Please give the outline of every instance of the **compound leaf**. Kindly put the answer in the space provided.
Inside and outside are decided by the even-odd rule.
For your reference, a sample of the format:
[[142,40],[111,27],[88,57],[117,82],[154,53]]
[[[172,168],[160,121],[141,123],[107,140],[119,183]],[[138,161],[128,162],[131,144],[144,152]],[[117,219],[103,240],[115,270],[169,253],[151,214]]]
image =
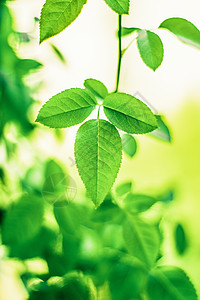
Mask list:
[[124,222],[123,227],[123,234],[125,243],[128,250],[131,254],[139,259],[148,266],[151,267],[155,262],[158,254],[160,242],[160,238],[158,230],[155,226],[146,223],[137,217],[135,216],[130,218],[129,218]]
[[47,102],[43,106],[40,110],[36,121],[44,125],[54,128],[66,128],[80,123],[84,121],[88,117],[95,107],[97,103],[93,95],[85,90],[78,88],[74,88],[72,89],[66,90],[54,96]]
[[128,14],[129,12],[129,4],[130,0],[104,0],[111,9],[120,15],[124,14]]
[[114,182],[120,167],[122,155],[122,145],[120,136],[116,128],[111,124],[104,120],[98,119],[96,120],[90,120],[84,123],[79,129],[77,133],[75,144],[75,158],[79,173],[86,187],[88,193],[95,205],[95,206],[99,206],[106,196],[112,186]]
[[137,44],[141,58],[146,65],[154,71],[160,66],[163,60],[164,52],[163,45],[161,40],[158,35],[150,31],[146,30],[140,30],[137,37]]
[[93,79],[89,78],[91,79],[86,79],[84,82],[84,86],[89,90],[96,96],[101,98],[105,98],[107,96],[108,92],[107,88],[105,86],[102,82],[95,79]]
[[195,290],[192,284],[187,276],[184,271],[176,267],[172,267],[162,266],[151,271],[147,284],[148,299],[153,300],[158,300],[162,299],[169,300],[188,300],[186,299],[194,300],[198,300],[197,295]]
[[115,93],[107,96],[104,100],[103,104],[104,108],[104,112],[109,121],[118,128],[128,133],[132,133],[139,134],[146,133],[155,130],[157,126],[156,118],[148,107],[142,102],[136,98],[131,95],[123,93]]
[[40,43],[49,38],[56,35],[66,28],[67,27],[77,18],[81,11],[83,6],[86,2],[86,0],[46,0],[41,12],[40,25]]
[[200,49],[200,32],[198,28],[190,22],[182,18],[169,18],[162,22],[159,27],[160,28],[166,29],[175,34],[178,39],[184,43],[197,48]]

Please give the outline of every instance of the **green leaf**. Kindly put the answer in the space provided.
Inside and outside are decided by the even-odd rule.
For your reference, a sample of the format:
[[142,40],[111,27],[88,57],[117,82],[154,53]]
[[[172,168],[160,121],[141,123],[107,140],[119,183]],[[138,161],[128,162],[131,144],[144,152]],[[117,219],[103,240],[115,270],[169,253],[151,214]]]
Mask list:
[[156,203],[157,201],[156,199],[150,196],[145,195],[141,194],[135,194],[129,193],[123,201],[124,207],[127,211],[128,212],[132,214],[135,214],[143,212],[149,209],[152,205]]
[[137,150],[137,145],[136,141],[134,137],[128,134],[123,134],[122,137],[122,144],[123,150],[128,156],[132,158],[135,154]]
[[62,31],[67,27],[77,18],[81,11],[83,6],[86,2],[86,0],[46,0],[41,12],[40,25],[40,43],[49,38],[56,35]]
[[120,15],[125,14],[129,14],[129,4],[130,0],[104,0],[109,7],[118,14]]
[[43,214],[43,202],[41,198],[31,195],[23,195],[17,202],[12,204],[9,208],[7,212],[3,223],[2,234],[3,243],[10,246],[17,244],[20,244],[34,237],[38,232],[40,228],[42,222]]
[[155,115],[155,116],[157,120],[158,128],[154,131],[149,134],[159,139],[167,142],[171,142],[171,135],[169,130],[167,126],[163,120],[163,117],[159,115]]
[[161,40],[158,35],[150,31],[146,30],[140,30],[137,37],[137,44],[141,58],[146,65],[154,71],[160,66],[163,60],[164,52],[163,45]]
[[168,30],[174,34],[175,34],[178,39],[184,43],[197,48],[200,49],[200,33],[199,29],[195,27],[192,23],[182,18],[170,18],[168,19],[167,19],[160,24],[159,28],[163,28]]
[[97,103],[93,95],[85,90],[78,88],[72,88],[74,89],[69,89],[62,92],[54,96],[48,101],[42,107],[39,112],[36,122],[39,122],[44,125],[54,128],[66,128],[81,123],[88,117],[95,107]]
[[108,91],[106,87],[102,82],[95,79],[86,79],[84,82],[84,86],[89,90],[96,96],[102,98],[102,99],[106,97],[108,93]]
[[28,74],[28,73],[41,67],[42,67],[42,64],[39,62],[35,60],[31,59],[18,59],[16,62],[16,72],[17,76],[21,77]]
[[123,227],[123,234],[125,243],[128,250],[131,254],[139,259],[145,264],[150,267],[155,263],[158,254],[160,242],[160,238],[159,233],[157,227],[154,226],[146,223],[137,217],[135,216],[130,218],[129,218],[124,222]]
[[138,28],[132,27],[122,27],[121,34],[121,36],[126,36],[135,32],[142,29]]
[[179,254],[182,255],[183,255],[186,250],[188,245],[187,246],[187,241],[185,232],[183,226],[181,224],[177,224],[176,228],[175,229],[175,240],[176,248]]
[[143,264],[135,259],[127,257],[124,258],[112,264],[111,271],[109,277],[109,286],[111,291],[112,297],[112,299],[118,300],[131,299],[138,296],[139,294],[144,288],[146,282],[147,276],[147,272]]
[[128,133],[140,134],[149,132],[155,130],[157,126],[156,118],[155,117],[147,105],[131,95],[123,93],[114,93],[107,96],[104,100],[103,104],[104,108],[104,112],[109,121],[118,128]]
[[147,289],[149,300],[158,300],[162,299],[169,300],[197,300],[197,295],[194,287],[187,276],[184,271],[176,267],[171,267],[163,266],[151,271],[148,281],[147,285]]
[[116,187],[116,193],[118,196],[122,196],[126,194],[131,191],[132,187],[132,182],[130,181],[126,181],[128,182],[125,182],[121,184]]
[[66,64],[66,60],[62,53],[61,52],[54,44],[50,43],[50,45],[53,51],[63,64]]
[[120,135],[114,126],[108,122],[104,120],[90,120],[83,124],[79,129],[77,133],[75,144],[75,158],[79,173],[86,187],[88,193],[95,205],[95,206],[99,206],[103,201],[113,184],[118,173],[120,167],[122,155],[122,147]]

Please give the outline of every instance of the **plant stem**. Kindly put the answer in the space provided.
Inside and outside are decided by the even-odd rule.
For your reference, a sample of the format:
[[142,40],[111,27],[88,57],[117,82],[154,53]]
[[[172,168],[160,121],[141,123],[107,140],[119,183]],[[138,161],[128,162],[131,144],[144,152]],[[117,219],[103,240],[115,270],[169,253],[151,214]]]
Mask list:
[[100,106],[101,108],[100,104],[98,108],[97,118],[99,121],[100,110]]
[[117,92],[118,91],[120,75],[121,66],[122,56],[122,48],[121,37],[122,21],[122,17],[120,14],[118,17],[118,66],[117,70],[116,87],[115,92]]

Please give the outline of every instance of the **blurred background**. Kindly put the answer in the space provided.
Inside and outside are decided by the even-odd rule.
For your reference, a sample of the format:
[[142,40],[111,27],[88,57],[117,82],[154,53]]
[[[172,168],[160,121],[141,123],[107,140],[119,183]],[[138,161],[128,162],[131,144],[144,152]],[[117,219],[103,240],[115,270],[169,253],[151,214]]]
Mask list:
[[[73,146],[78,126],[62,130],[49,129],[34,122],[41,105],[54,95],[67,88],[82,87],[85,79],[94,78],[103,82],[111,92],[115,89],[118,49],[116,34],[117,28],[117,15],[101,0],[88,0],[77,20],[59,35],[48,40],[39,45],[39,21],[40,13],[44,0],[16,0],[6,2],[6,6],[0,5],[0,108],[0,221],[3,225],[0,250],[0,299],[28,299],[28,290],[36,274],[46,274],[50,269],[55,276],[62,276],[62,270],[51,269],[59,265],[59,252],[53,257],[54,261],[50,262],[47,257],[54,247],[54,240],[58,230],[58,226],[53,215],[53,208],[57,200],[62,208],[62,187],[56,185],[60,180],[67,189],[67,199],[75,203],[87,203],[84,186],[79,177],[74,161]],[[163,228],[166,237],[163,244],[162,263],[182,267],[192,279],[200,296],[200,180],[200,51],[183,44],[167,31],[155,30],[163,40],[165,54],[163,63],[155,73],[144,65],[134,42],[123,58],[119,90],[135,95],[153,108],[154,112],[162,115],[171,133],[171,143],[147,135],[135,136],[137,143],[137,152],[133,158],[124,155],[121,169],[116,181],[115,186],[122,182],[131,181],[135,192],[154,196],[163,195],[173,191],[173,199],[170,204],[158,205],[152,210],[152,215],[156,220],[162,218]],[[165,19],[171,17],[181,17],[187,19],[200,28],[200,4],[198,0],[184,1],[135,0],[131,2],[130,16],[123,16],[123,26],[144,28],[153,30]],[[185,251],[177,250],[175,239],[177,224],[182,224],[184,231]],[[23,199],[31,195],[33,200],[29,209],[31,213],[24,222],[15,226],[15,221],[28,209]],[[98,242],[91,245],[91,235],[87,231],[82,253],[98,250]],[[39,241],[43,240],[44,236],[50,236],[52,246],[46,251]],[[9,206],[21,199],[17,215]],[[36,250],[46,254],[28,252],[39,244],[41,249]],[[123,45],[127,46],[132,37],[123,38]],[[31,245],[26,244],[32,237],[37,238]],[[49,175],[55,174],[53,186]]]

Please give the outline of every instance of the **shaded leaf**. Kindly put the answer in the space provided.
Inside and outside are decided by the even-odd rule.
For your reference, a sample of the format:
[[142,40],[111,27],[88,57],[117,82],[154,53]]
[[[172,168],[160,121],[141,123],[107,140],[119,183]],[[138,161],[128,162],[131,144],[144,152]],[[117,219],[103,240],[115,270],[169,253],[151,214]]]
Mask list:
[[178,39],[184,43],[197,48],[200,49],[200,32],[198,28],[190,22],[185,19],[181,18],[169,18],[162,22],[159,27],[160,28],[166,29],[175,34]]
[[83,124],[79,129],[77,133],[75,144],[75,157],[77,166],[80,176],[84,183],[86,187],[87,191],[95,205],[95,206],[99,206],[104,199],[111,188],[114,182],[119,170],[121,162],[122,154],[122,148],[121,139],[119,134],[115,127],[107,121],[97,119],[99,120],[90,120]]
[[184,271],[176,267],[170,267],[164,266],[155,269],[151,271],[150,275],[148,280],[147,287],[148,296],[150,300],[158,300],[162,299],[169,300],[197,300],[197,295],[194,287],[187,276]]
[[137,40],[137,44],[141,58],[146,65],[154,71],[160,66],[163,60],[164,52],[163,45],[161,40],[158,35],[150,31],[146,30],[140,30],[138,33]]
[[129,12],[129,4],[130,0],[104,0],[110,8],[118,14],[120,15],[124,14],[128,14]]
[[25,75],[26,75],[30,72],[39,68],[42,67],[42,64],[39,62],[35,60],[31,59],[18,59],[16,62],[16,72],[17,76],[22,77]]
[[128,212],[132,214],[135,214],[143,212],[147,210],[154,204],[158,201],[154,198],[153,197],[141,194],[137,194],[129,193],[125,198],[123,201],[124,207],[127,211]]
[[132,133],[139,134],[146,133],[156,129],[157,125],[156,119],[155,117],[147,105],[131,95],[123,93],[114,93],[109,95],[105,98],[103,103],[104,109],[105,114],[109,121],[118,128],[128,133]]
[[41,12],[40,23],[40,43],[49,38],[56,35],[66,28],[67,27],[77,18],[81,11],[83,6],[86,2],[86,0],[46,0]]
[[122,27],[121,34],[121,36],[126,36],[139,30],[142,30],[140,28],[130,27]]
[[89,78],[91,79],[86,79],[84,82],[84,86],[89,90],[96,96],[101,98],[105,98],[107,96],[108,92],[107,88],[106,87],[102,82],[95,79],[93,79]]
[[154,131],[150,133],[153,136],[162,140],[169,142],[171,142],[171,135],[169,130],[167,126],[163,120],[163,117],[159,115],[155,115],[155,116],[157,120],[158,128]]
[[186,250],[188,245],[187,246],[187,241],[185,232],[183,226],[181,224],[177,224],[176,228],[175,229],[175,240],[176,248],[179,254],[182,255],[183,255]]
[[74,89],[69,89],[62,92],[52,97],[50,100],[46,102],[40,110],[36,120],[36,122],[39,122],[44,125],[54,128],[66,128],[80,123],[84,121],[88,117],[95,107],[97,103],[94,97],[90,93],[85,90],[77,88],[72,88]]
[[123,150],[128,156],[132,158],[135,154],[137,150],[137,145],[136,141],[134,137],[128,134],[123,134],[122,137],[122,144]]
[[131,254],[139,259],[145,264],[150,267],[155,263],[158,254],[160,243],[160,238],[158,230],[155,226],[146,223],[137,217],[135,216],[131,218],[127,218],[123,225],[123,234],[125,243],[128,250]]

